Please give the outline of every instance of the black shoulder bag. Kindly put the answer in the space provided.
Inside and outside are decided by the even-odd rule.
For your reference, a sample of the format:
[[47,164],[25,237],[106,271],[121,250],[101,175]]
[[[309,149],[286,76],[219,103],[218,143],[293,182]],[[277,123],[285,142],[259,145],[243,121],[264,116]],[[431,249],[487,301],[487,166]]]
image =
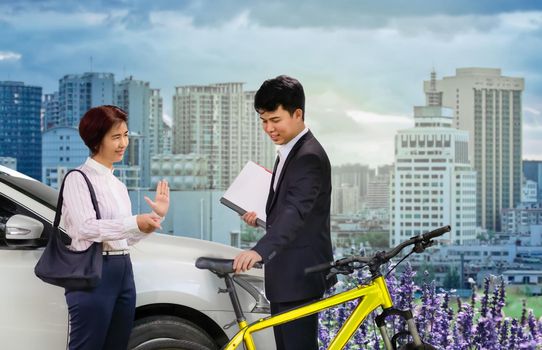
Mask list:
[[65,176],[60,189],[56,213],[53,226],[53,230],[46,247],[41,257],[35,267],[35,275],[45,282],[51,284],[71,290],[77,290],[90,289],[96,287],[99,283],[101,278],[103,258],[102,253],[102,244],[94,242],[87,250],[81,251],[74,251],[69,249],[64,243],[61,238],[61,232],[59,226],[61,216],[63,200],[63,190],[66,177],[72,172],[76,171],[82,174],[88,186],[91,198],[97,219],[101,218],[94,190],[87,176],[81,171],[77,169],[72,169]]

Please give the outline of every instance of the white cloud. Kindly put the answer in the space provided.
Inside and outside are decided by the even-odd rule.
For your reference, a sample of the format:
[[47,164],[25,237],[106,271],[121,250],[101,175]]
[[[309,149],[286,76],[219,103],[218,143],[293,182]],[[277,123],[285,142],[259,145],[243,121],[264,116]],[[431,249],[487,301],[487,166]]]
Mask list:
[[9,51],[0,51],[0,61],[19,61],[22,57],[22,55],[18,53]]
[[[24,51],[14,47],[9,49],[25,52],[25,57],[49,76],[51,83],[40,82],[40,85],[58,86],[58,80],[63,74],[83,72],[87,68],[88,56],[94,56],[95,70],[113,71],[119,79],[124,69],[136,79],[149,80],[152,86],[161,90],[164,100],[164,111],[171,116],[171,97],[175,86],[233,81],[244,81],[248,89],[256,89],[263,80],[281,74],[288,74],[301,79],[307,95],[307,122],[328,150],[332,163],[361,162],[373,165],[393,162],[394,135],[398,130],[413,126],[411,115],[412,106],[424,104],[422,84],[434,66],[439,77],[454,75],[456,68],[474,66],[501,68],[504,76],[523,75],[530,84],[526,88],[533,92],[535,85],[529,78],[540,69],[533,63],[540,54],[540,36],[535,33],[542,27],[542,12],[519,12],[496,15],[407,15],[389,18],[373,28],[366,26],[329,27],[305,26],[302,20],[297,26],[267,26],[256,20],[257,10],[241,10],[211,26],[199,26],[189,14],[171,10],[149,12],[150,25],[141,27],[125,26],[123,19],[131,14],[125,10],[110,11],[65,13],[50,12],[22,12],[13,16],[0,13],[0,20],[9,24],[11,37],[29,37],[29,42],[21,41]],[[530,121],[525,121],[526,130],[537,123],[542,109],[536,102],[540,96],[524,94],[524,110]],[[527,155],[536,144],[528,140],[542,139],[541,132],[524,135],[524,151]],[[31,41],[35,32],[40,41]],[[7,52],[0,52],[0,61],[7,59],[2,56]],[[45,44],[42,38],[50,38]]]
[[533,114],[538,116],[539,115],[542,113],[538,110],[527,106],[523,106],[523,111],[526,112]]
[[350,110],[345,113],[351,118],[358,123],[363,124],[380,124],[384,125],[389,124],[393,125],[397,127],[405,127],[412,126],[412,118],[406,116],[402,116],[381,114],[366,111],[356,110]]
[[228,26],[235,30],[238,30],[247,29],[251,26],[250,19],[250,11],[246,10],[244,11],[243,11],[229,22],[228,21]]
[[103,24],[105,20],[109,17],[107,13],[85,12],[64,13],[55,11],[40,11],[30,10],[14,15],[8,12],[0,13],[0,21],[6,23],[20,31],[25,32],[32,31],[46,31],[68,29],[91,27],[95,27]]
[[173,118],[171,116],[164,112],[162,118],[163,122],[169,127],[171,128],[173,124]]
[[374,165],[390,164],[394,162],[394,148],[395,136],[399,130],[413,127],[413,119],[405,115],[395,115],[357,109],[353,109],[353,102],[331,91],[327,91],[321,94],[313,96],[309,94],[308,117],[307,123],[311,128],[326,150],[332,164],[336,165],[350,163],[360,163]]
[[536,31],[542,29],[542,12],[516,12],[512,13],[504,13],[498,16],[501,21],[502,27],[508,30],[512,30],[524,32],[529,32]]

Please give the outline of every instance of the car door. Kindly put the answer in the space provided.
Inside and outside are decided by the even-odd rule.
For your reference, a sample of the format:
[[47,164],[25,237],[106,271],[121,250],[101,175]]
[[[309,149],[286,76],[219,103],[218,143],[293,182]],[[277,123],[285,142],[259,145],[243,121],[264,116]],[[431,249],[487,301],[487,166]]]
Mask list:
[[[31,194],[27,194],[5,183],[0,182],[0,320],[0,340],[3,349],[62,349],[66,348],[68,321],[67,309],[64,297],[64,290],[47,284],[38,279],[34,274],[34,267],[43,251],[43,244],[51,232],[51,221],[55,212],[47,205]],[[6,239],[6,224],[13,215],[23,215],[38,221],[43,225],[42,242],[41,247],[36,247],[35,243]]]

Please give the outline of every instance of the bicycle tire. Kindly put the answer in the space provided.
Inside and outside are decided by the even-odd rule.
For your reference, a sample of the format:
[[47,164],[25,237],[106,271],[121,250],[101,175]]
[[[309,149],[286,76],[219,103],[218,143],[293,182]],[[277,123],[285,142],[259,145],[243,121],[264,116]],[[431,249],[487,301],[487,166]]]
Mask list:
[[410,342],[406,344],[401,346],[400,346],[398,350],[438,350],[433,345],[425,343],[420,346],[416,346],[414,343]]

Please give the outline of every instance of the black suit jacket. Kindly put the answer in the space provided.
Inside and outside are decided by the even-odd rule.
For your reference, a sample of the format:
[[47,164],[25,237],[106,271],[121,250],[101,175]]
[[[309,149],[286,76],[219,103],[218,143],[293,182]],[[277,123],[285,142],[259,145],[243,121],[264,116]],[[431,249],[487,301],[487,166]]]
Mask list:
[[272,179],[266,210],[266,234],[261,238],[253,249],[260,254],[265,265],[265,288],[267,298],[273,302],[286,302],[302,300],[322,296],[325,290],[335,283],[336,279],[326,281],[324,272],[305,276],[304,272],[305,268],[333,260],[332,247],[330,235],[331,168],[329,160],[323,148],[310,131],[299,139],[290,152],[283,167],[274,192]]

